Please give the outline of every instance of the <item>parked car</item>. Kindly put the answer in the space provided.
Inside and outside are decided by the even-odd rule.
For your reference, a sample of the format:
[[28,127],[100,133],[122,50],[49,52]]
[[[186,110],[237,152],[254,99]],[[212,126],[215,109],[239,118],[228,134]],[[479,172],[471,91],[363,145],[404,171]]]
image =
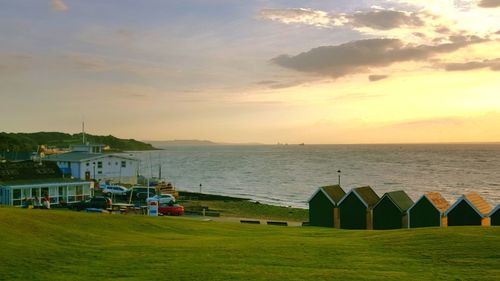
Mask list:
[[174,196],[170,194],[159,194],[161,195],[156,195],[148,198],[147,197],[146,202],[154,201],[158,201],[160,204],[164,203],[168,203],[175,202],[175,200],[176,200]]
[[168,203],[160,203],[160,205],[158,209],[158,213],[164,215],[169,215],[180,216],[184,214],[184,208],[183,206],[178,204],[172,205]]
[[69,205],[69,209],[80,211],[89,208],[97,208],[104,209],[111,208],[112,202],[110,198],[103,196],[96,196],[86,200],[82,201]]
[[155,188],[151,187],[138,186],[134,186],[129,189],[126,193],[127,198],[131,198],[133,200],[144,200],[148,198],[148,197],[155,196],[156,192]]
[[102,194],[104,194],[110,197],[113,195],[126,195],[128,190],[128,189],[122,186],[116,185],[106,185],[102,187]]

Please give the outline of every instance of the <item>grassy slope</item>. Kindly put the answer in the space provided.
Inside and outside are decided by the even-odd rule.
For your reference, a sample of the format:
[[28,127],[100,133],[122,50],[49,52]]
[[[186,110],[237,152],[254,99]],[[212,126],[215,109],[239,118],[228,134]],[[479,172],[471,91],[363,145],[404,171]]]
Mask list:
[[[0,151],[27,151],[29,152],[36,151],[38,145],[44,145],[55,146],[61,148],[67,148],[73,144],[80,144],[82,140],[82,134],[71,134],[56,132],[17,133],[10,133],[0,132]],[[96,144],[102,144],[109,145],[112,150],[122,151],[127,150],[154,150],[155,148],[150,144],[131,139],[121,139],[111,135],[105,136],[86,134],[86,141]]]
[[430,280],[493,280],[500,275],[500,227],[487,228],[475,227],[386,231],[346,231],[311,227],[303,228],[244,225],[232,223],[200,222],[182,218],[163,217],[155,218],[70,212],[0,208],[0,279],[15,280],[221,280]]
[[304,209],[283,207],[264,204],[257,204],[241,198],[208,194],[204,194],[182,191],[178,193],[185,199],[178,201],[188,209],[193,206],[208,207],[208,210],[219,212],[222,217],[241,217],[261,219],[294,221],[303,222],[309,220],[308,215],[308,210]]

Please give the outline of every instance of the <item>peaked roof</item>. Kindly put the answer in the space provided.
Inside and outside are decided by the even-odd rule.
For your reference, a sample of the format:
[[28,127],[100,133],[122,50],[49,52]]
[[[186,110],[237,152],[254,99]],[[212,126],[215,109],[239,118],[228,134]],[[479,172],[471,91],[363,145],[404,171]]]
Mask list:
[[486,201],[476,192],[472,192],[465,195],[465,196],[483,215],[487,216],[492,209],[491,205]]
[[365,187],[360,187],[352,189],[351,192],[355,193],[359,199],[361,199],[367,207],[372,207],[378,202],[380,198],[370,186],[363,186]]
[[445,215],[447,215],[462,201],[464,201],[468,203],[481,217],[487,217],[492,209],[492,208],[489,203],[484,200],[479,194],[475,192],[473,192],[463,195],[446,211]]
[[341,200],[346,193],[345,192],[339,185],[329,185],[331,186],[327,186],[321,187],[330,198],[337,203]]
[[428,192],[423,195],[438,209],[438,210],[442,212],[442,213],[446,211],[450,206],[449,202],[438,192]]
[[[400,190],[398,191],[386,192],[382,198],[387,197],[403,212],[408,210],[414,203],[412,199],[411,199],[404,191]],[[381,201],[382,200],[378,201],[381,202]]]
[[327,197],[334,205],[338,204],[340,200],[344,197],[345,193],[345,191],[338,185],[332,185],[328,186],[324,186],[319,188],[318,189],[309,199],[308,202],[319,192],[323,192]]
[[496,206],[489,214],[490,217],[500,210],[500,204]]

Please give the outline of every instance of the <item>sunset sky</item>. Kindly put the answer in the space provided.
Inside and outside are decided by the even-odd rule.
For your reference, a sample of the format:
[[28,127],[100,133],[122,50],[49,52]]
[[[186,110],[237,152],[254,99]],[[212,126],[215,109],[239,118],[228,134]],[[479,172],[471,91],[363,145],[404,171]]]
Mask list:
[[84,117],[88,132],[142,140],[205,139],[222,142],[301,143],[479,142],[500,140],[500,0],[459,0],[319,1],[143,0],[0,0],[0,131],[15,132],[58,131],[78,133]]

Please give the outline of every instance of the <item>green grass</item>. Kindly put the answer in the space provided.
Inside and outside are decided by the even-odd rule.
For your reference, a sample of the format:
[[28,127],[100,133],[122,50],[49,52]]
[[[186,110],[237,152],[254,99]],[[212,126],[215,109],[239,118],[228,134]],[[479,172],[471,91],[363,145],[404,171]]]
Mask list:
[[261,219],[295,221],[301,222],[309,220],[308,215],[308,210],[304,209],[283,207],[263,204],[258,204],[249,201],[217,200],[193,200],[189,201],[180,201],[180,203],[189,209],[190,206],[199,206],[208,207],[208,210],[219,212],[221,216],[232,217],[240,217]]
[[277,227],[262,225],[243,225],[234,223],[206,222],[170,217],[150,217],[81,213],[58,210],[31,210],[11,208],[0,208],[0,279],[5,280],[497,280],[500,275],[500,228],[466,227],[386,231],[350,231],[311,227]]

